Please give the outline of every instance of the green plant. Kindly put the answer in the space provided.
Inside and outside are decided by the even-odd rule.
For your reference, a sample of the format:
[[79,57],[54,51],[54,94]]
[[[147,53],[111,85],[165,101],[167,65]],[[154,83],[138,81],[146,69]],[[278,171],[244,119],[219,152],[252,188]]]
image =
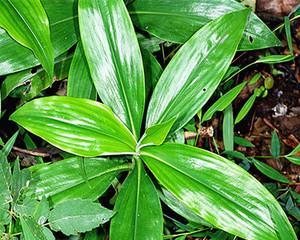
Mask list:
[[[39,98],[27,103],[12,114],[9,119],[72,156],[53,164],[40,164],[30,168],[32,176],[30,184],[22,196],[22,203],[34,201],[34,209],[43,203],[52,209],[50,213],[33,216],[34,210],[27,212],[18,211],[24,239],[54,239],[43,230],[46,220],[53,231],[61,231],[67,235],[89,231],[111,218],[110,229],[110,239],[163,239],[163,214],[160,198],[177,209],[180,214],[204,226],[215,227],[242,238],[248,239],[285,240],[297,238],[289,221],[276,199],[252,176],[233,162],[206,150],[181,144],[168,142],[169,138],[189,122],[208,101],[224,78],[237,49],[256,49],[278,44],[278,40],[255,15],[233,0],[229,4],[224,1],[205,1],[203,5],[213,10],[214,15],[202,16],[200,11],[186,16],[175,24],[184,26],[170,34],[170,26],[180,10],[198,1],[178,1],[177,9],[169,9],[170,19],[157,19],[144,13],[149,11],[153,15],[162,15],[160,10],[169,7],[169,1],[161,1],[157,6],[151,1],[136,0],[128,5],[129,14],[122,0],[79,0],[78,5],[79,30],[74,30],[73,22],[67,17],[74,12],[66,7],[61,15],[50,10],[60,1],[26,1],[10,0],[0,5],[0,11],[9,10],[0,20],[0,24],[14,39],[31,50],[45,69],[44,77],[36,82],[45,82],[36,89],[41,90],[51,85],[54,72],[54,57],[63,53],[79,39],[71,65],[68,83],[68,96],[56,96]],[[143,59],[129,13],[137,26],[163,39],[184,43],[161,74],[160,66],[154,65],[155,79],[144,76]],[[244,83],[224,95],[229,104],[217,102],[214,109],[210,109],[203,118],[208,121],[216,111],[230,110],[230,104],[245,85]],[[39,64],[27,48],[22,54],[29,57],[16,60],[4,74],[11,73]],[[119,191],[116,197],[113,212],[101,206],[96,200],[103,195],[112,183]],[[70,21],[70,29],[62,28],[75,33],[65,40],[59,35],[62,21]],[[26,16],[26,8],[34,8],[38,14],[28,16],[22,24],[21,16]],[[262,32],[268,33],[263,39],[260,35],[253,34],[252,23]],[[22,78],[16,78],[14,86],[27,80],[28,71]],[[123,183],[118,176],[127,171],[127,176]],[[92,222],[82,216],[86,213],[92,214]],[[217,12],[215,6],[226,8],[226,12]],[[52,38],[52,44],[46,12],[49,16]],[[103,103],[96,102],[96,91]],[[37,221],[45,215],[49,216],[41,222]],[[19,21],[7,21],[17,16]],[[14,42],[15,49],[23,48]],[[51,25],[51,18],[56,19],[56,23]],[[11,220],[0,224],[11,225]],[[143,52],[144,62],[148,52]],[[82,223],[78,225],[78,217]]]

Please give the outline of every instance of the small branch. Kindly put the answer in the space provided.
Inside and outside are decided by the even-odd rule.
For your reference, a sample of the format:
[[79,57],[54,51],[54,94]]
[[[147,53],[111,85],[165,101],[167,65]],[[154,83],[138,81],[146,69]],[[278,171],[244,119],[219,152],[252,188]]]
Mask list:
[[13,150],[19,152],[19,153],[23,153],[28,155],[40,157],[49,157],[52,155],[48,153],[37,152],[30,150],[28,150],[16,147],[13,147]]

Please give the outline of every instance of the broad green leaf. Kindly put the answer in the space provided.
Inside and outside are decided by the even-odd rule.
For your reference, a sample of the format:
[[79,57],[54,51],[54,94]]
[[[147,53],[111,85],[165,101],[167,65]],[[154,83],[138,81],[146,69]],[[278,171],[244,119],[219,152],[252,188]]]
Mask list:
[[82,232],[86,232],[91,230],[108,221],[112,217],[114,213],[110,210],[103,207],[98,203],[92,201],[88,199],[73,199],[66,201],[59,204],[50,212],[49,219],[49,223],[52,230],[56,231],[60,231],[67,235],[75,235]]
[[278,237],[280,240],[291,239],[292,234],[291,236],[286,228],[286,225],[284,220],[281,215],[281,214],[276,208],[274,205],[270,205],[268,206],[270,210],[270,211],[274,213],[272,216],[272,219],[278,228],[277,233],[278,233]]
[[[227,13],[244,9],[246,7],[234,0],[164,0],[156,1],[154,5],[152,0],[136,0],[128,7],[133,21],[136,26],[152,34],[153,35],[165,40],[178,43],[183,43],[189,39],[196,31],[209,22]],[[249,50],[265,48],[273,46],[280,46],[280,42],[271,30],[252,12],[249,18],[244,37],[240,45],[240,50]]]
[[202,28],[189,40],[180,49],[173,58],[163,73],[158,82],[151,98],[147,114],[146,126],[149,127],[159,123],[165,122],[176,116],[178,117],[171,131],[174,132],[184,126],[201,108],[206,103],[218,86],[226,72],[231,62],[241,38],[249,12],[248,10],[228,14],[216,20],[209,23]]
[[244,118],[248,113],[252,107],[255,101],[257,96],[255,92],[246,102],[240,110],[236,118],[234,123],[236,124],[243,120]]
[[290,183],[290,181],[284,176],[279,172],[273,168],[266,164],[262,162],[255,159],[252,159],[254,164],[257,169],[265,175],[274,180],[285,183]]
[[[48,16],[50,22],[51,38],[54,50],[54,55],[57,57],[66,51],[76,43],[78,35],[77,12],[77,0],[41,0],[43,6]],[[40,64],[31,50],[21,45],[12,39],[4,30],[0,29],[0,50],[0,75],[4,75],[23,70]],[[29,15],[33,15],[31,11]]]
[[87,198],[93,200],[95,200],[104,193],[111,184],[111,181],[121,172],[129,170],[130,168],[129,164],[117,159],[93,158],[84,159],[79,157],[73,157],[48,165],[42,165],[37,168],[33,167],[29,169],[32,171],[32,178],[29,190],[27,195],[32,195],[39,199],[43,197],[47,197],[53,205],[57,204],[68,199],[81,198]]
[[24,240],[31,240],[36,239],[43,240],[47,240],[47,239],[43,232],[42,226],[39,225],[33,218],[25,216],[20,216],[20,220],[23,232],[23,234]]
[[49,205],[48,201],[44,198],[40,201],[38,201],[35,199],[31,197],[25,197],[22,201],[15,204],[13,209],[18,215],[23,216],[32,217],[37,223],[41,225],[45,223],[47,221],[49,213]]
[[[253,177],[247,172],[234,163],[223,158],[213,153],[197,148],[184,145],[168,143],[163,145],[143,148],[141,151],[142,158],[160,183],[187,207],[211,224],[234,235],[247,239],[252,240],[262,239],[267,240],[296,240],[297,238],[285,214],[279,204],[269,192]],[[276,216],[281,222],[280,226],[272,219]],[[279,237],[285,233],[285,238]]]
[[167,190],[163,188],[162,190],[163,194],[160,194],[160,197],[165,204],[169,207],[176,213],[182,216],[191,222],[200,224],[204,224],[207,226],[210,224],[206,223],[205,223],[203,219],[201,218],[191,210],[188,208],[177,199],[172,193]]
[[270,56],[265,56],[261,57],[253,63],[258,63],[273,64],[287,62],[292,61],[294,58],[294,56],[290,55],[268,55]]
[[226,151],[233,151],[234,149],[234,127],[233,116],[233,112],[232,105],[230,105],[225,109],[224,113],[223,126],[223,139],[225,150]]
[[238,145],[246,147],[255,147],[255,145],[253,143],[246,139],[242,137],[234,136],[234,142]]
[[32,218],[37,224],[41,225],[45,224],[48,218],[50,210],[48,201],[44,198],[40,201],[37,200],[31,197],[26,197],[20,203],[20,201],[13,205],[13,211],[19,216]]
[[52,78],[54,63],[54,54],[52,45],[50,37],[50,31],[48,19],[47,15],[40,1],[41,0],[29,0],[25,1],[15,0],[1,0],[0,8],[0,12],[3,12],[0,16],[0,27],[4,28],[8,33],[11,36],[18,42],[24,46],[32,50],[35,55],[43,66],[47,72],[50,78]]
[[145,80],[146,96],[146,100],[149,100],[152,93],[163,71],[163,70],[159,63],[153,55],[147,50],[143,49],[142,51],[143,63],[145,74]]
[[272,156],[276,158],[280,156],[280,154],[281,150],[280,152],[281,147],[279,138],[275,130],[274,132],[273,130],[272,134],[271,143],[271,147],[270,151],[272,155]]
[[36,99],[24,105],[11,115],[10,119],[14,121],[29,131],[37,135],[57,147],[65,151],[81,156],[93,157],[99,155],[126,154],[135,152],[135,139],[126,127],[115,117],[110,108],[103,104],[86,99],[59,96],[53,96]]
[[85,98],[89,99],[96,100],[97,96],[97,94],[92,81],[90,74],[89,69],[83,50],[81,42],[80,41],[77,45],[75,52],[70,69],[69,76],[68,75],[67,95],[71,97]]
[[154,145],[160,145],[164,142],[168,135],[171,128],[176,120],[176,118],[172,118],[166,122],[152,126],[147,129],[146,130],[139,143],[139,148],[141,148],[145,146]]
[[54,76],[53,81],[45,81],[46,75],[47,74],[44,69],[40,68],[35,72],[33,72],[30,70],[26,70],[16,73],[10,75],[6,77],[1,86],[2,100],[3,100],[16,89],[19,87],[24,87],[24,89],[18,97],[26,101],[31,99],[41,93],[41,91],[51,86],[54,81],[65,79],[67,77],[67,73],[72,59],[72,55],[63,55],[58,57],[55,61],[54,70]]
[[133,133],[136,138],[139,138],[144,111],[145,95],[145,88],[143,68],[143,64],[139,47],[135,32],[126,8],[122,0],[79,0],[79,19],[80,31],[83,47],[95,87],[103,103],[111,107],[114,112],[127,126]]
[[209,108],[205,113],[202,118],[202,122],[207,121],[211,119],[215,112],[220,111],[222,111],[229,106],[238,95],[245,86],[247,82],[243,82],[232,89],[225,94],[221,97],[211,106]]
[[117,198],[114,210],[116,213],[111,222],[110,229],[110,240],[129,239],[142,240],[163,239],[163,219],[161,207],[157,192],[154,185],[148,176],[144,168],[140,159],[136,159],[136,164],[134,169],[126,179]]

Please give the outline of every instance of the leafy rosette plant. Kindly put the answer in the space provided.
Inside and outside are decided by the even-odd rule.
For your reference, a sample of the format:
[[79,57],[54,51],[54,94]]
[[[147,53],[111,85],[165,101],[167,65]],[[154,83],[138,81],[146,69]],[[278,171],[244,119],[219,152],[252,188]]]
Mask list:
[[[56,96],[39,98],[27,103],[10,116],[11,120],[55,146],[76,156],[48,165],[39,165],[31,168],[33,178],[29,192],[39,199],[47,197],[53,206],[78,198],[96,200],[107,190],[113,181],[121,172],[129,171],[117,196],[110,225],[110,239],[163,239],[163,215],[159,195],[160,190],[169,194],[187,209],[200,217],[210,225],[245,239],[266,240],[293,240],[297,238],[283,210],[271,194],[251,175],[233,162],[206,150],[181,144],[168,142],[168,137],[183,127],[200,110],[213,94],[226,73],[241,42],[250,13],[248,9],[231,12],[209,22],[189,38],[172,59],[162,74],[151,96],[147,96],[149,83],[145,81],[142,57],[133,25],[123,0],[79,0],[78,7],[79,28],[81,41],[77,46],[72,64],[67,96]],[[40,56],[41,62],[51,77],[53,65],[53,52],[49,46],[49,53],[43,52]],[[89,89],[83,88],[84,94],[74,96],[71,90],[75,83],[80,89],[80,76]],[[95,99],[93,84],[102,102],[83,98]],[[39,50],[41,46],[37,45],[34,49]],[[150,99],[146,106],[146,99]]]

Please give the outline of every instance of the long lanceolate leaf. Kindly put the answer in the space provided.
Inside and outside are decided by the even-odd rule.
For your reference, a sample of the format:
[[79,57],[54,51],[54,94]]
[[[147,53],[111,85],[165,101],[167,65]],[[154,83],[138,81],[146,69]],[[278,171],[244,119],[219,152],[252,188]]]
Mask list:
[[163,236],[163,220],[160,202],[155,188],[149,177],[148,177],[140,159],[137,159],[136,164],[134,169],[127,178],[118,196],[114,210],[116,213],[112,220],[110,230],[110,239],[113,240],[125,239],[140,240],[160,240]]
[[[77,12],[74,11],[77,7],[77,0],[41,0],[43,6],[48,16],[50,24],[51,36],[55,56],[57,57],[63,53],[76,43],[78,35]],[[35,57],[31,50],[21,45],[11,38],[4,30],[0,29],[0,50],[0,75],[5,75],[39,65],[39,61]]]
[[[157,0],[154,4],[152,0],[135,0],[128,7],[134,24],[140,28],[162,39],[173,42],[182,43],[189,39],[198,29],[206,24],[210,21],[215,19],[227,13],[245,8],[242,4],[234,0]],[[249,18],[244,37],[239,47],[242,50],[250,50],[270,47],[275,46],[280,46],[280,42],[271,30],[252,12]]]
[[80,41],[77,45],[75,52],[70,69],[68,79],[67,91],[67,95],[72,97],[85,98],[89,99],[96,100],[97,96],[96,89],[95,91],[94,85],[91,78],[88,65],[84,54],[81,42]]
[[90,70],[91,75],[98,93],[103,102],[112,108],[115,113],[129,128],[138,139],[144,110],[145,94],[145,86],[142,59],[134,29],[125,6],[122,0],[79,0],[79,19],[80,31],[84,50]]
[[81,156],[92,157],[100,155],[125,154],[135,152],[136,141],[130,131],[116,118],[110,108],[103,104],[86,99],[67,97],[60,97],[54,96],[52,97],[47,97],[34,100],[26,104],[16,111],[10,118],[29,131],[37,135],[57,147],[65,151]]
[[24,1],[16,0],[0,0],[0,27],[4,28],[16,41],[28,48],[32,50],[51,78],[53,73],[54,59],[54,54],[52,45],[50,37],[50,32],[48,19],[45,11],[40,1],[38,0],[28,0]]
[[234,163],[223,158],[213,153],[201,149],[183,145],[170,143],[159,146],[151,147],[147,147],[141,150],[141,154],[142,158],[160,183],[187,207],[213,225],[230,233],[249,240],[293,240],[297,239],[293,230],[285,214],[278,203],[270,193],[254,178],[247,172]]
[[167,121],[176,116],[177,119],[173,127],[173,131],[177,130],[189,121],[200,109],[208,100],[214,92],[228,68],[236,51],[244,30],[247,18],[249,14],[249,10],[244,10],[228,14],[208,24],[202,28],[188,41],[183,46],[174,57],[165,70],[159,80],[151,98],[147,114],[147,119],[146,123],[147,127]]
[[48,165],[38,165],[31,168],[30,169],[32,173],[32,178],[27,195],[34,195],[37,199],[42,199],[42,197],[47,197],[53,205],[57,204],[68,199],[72,199],[79,198],[95,200],[104,193],[111,184],[112,180],[122,171],[128,171],[130,168],[129,164],[117,159],[99,158],[89,158],[73,157]]

